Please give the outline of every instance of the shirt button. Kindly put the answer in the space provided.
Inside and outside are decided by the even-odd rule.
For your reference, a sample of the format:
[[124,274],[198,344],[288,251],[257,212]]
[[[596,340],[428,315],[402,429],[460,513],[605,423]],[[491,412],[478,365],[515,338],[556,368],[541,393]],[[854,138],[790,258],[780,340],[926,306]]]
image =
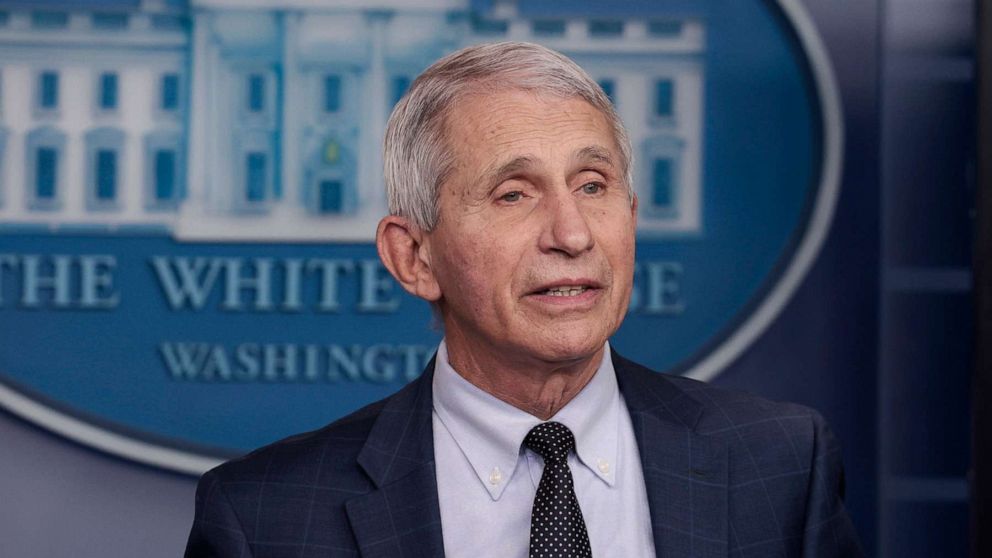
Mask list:
[[502,474],[499,467],[494,467],[490,474],[489,478],[489,482],[494,485],[496,485],[500,483],[502,479]]
[[609,474],[610,470],[610,465],[608,461],[604,459],[598,459],[598,467],[599,471],[603,474]]

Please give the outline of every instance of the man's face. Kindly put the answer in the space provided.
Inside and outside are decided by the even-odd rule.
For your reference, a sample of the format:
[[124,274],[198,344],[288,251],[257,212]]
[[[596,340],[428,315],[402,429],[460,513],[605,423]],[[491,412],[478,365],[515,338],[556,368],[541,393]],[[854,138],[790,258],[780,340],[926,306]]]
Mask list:
[[636,206],[632,206],[621,172],[619,151],[606,118],[584,100],[556,98],[520,91],[469,96],[456,104],[447,121],[447,141],[455,156],[455,168],[439,191],[440,220],[425,242],[440,293],[440,305],[450,346],[457,343],[475,352],[482,350],[514,360],[538,359],[545,362],[565,362],[592,356],[619,327],[629,302],[633,273]]

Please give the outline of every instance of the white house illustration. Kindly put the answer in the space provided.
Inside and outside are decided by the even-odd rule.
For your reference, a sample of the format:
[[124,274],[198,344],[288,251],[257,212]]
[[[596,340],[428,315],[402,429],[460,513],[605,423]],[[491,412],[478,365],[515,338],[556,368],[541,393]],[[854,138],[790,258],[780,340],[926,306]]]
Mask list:
[[440,56],[466,45],[499,40],[521,40],[542,43],[573,58],[601,83],[627,125],[635,151],[640,233],[647,236],[692,235],[702,231],[702,151],[704,22],[695,18],[530,18],[519,14],[514,2],[498,2],[484,14],[471,9],[467,0],[193,0],[100,0],[81,8],[79,2],[0,2],[0,229],[124,232],[145,228],[164,230],[183,241],[370,241],[386,206],[381,176],[381,138],[390,110],[419,72]]

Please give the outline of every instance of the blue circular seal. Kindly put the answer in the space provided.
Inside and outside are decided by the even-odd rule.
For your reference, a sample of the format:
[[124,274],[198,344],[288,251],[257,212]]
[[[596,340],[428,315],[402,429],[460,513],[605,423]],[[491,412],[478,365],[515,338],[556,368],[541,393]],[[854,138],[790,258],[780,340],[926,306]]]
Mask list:
[[627,319],[612,341],[621,352],[661,371],[710,380],[722,371],[774,321],[814,261],[829,229],[839,189],[843,132],[837,89],[825,50],[800,2],[626,2],[464,3],[428,0],[369,11],[344,3],[336,9],[288,11],[205,2],[194,12],[179,4],[117,21],[119,45],[109,47],[96,28],[85,47],[53,59],[59,18],[26,34],[0,28],[5,94],[0,140],[0,406],[75,441],[128,459],[195,475],[225,458],[301,430],[314,428],[388,394],[419,375],[441,337],[426,305],[402,292],[379,263],[372,240],[386,205],[381,187],[381,135],[390,110],[418,73],[444,53],[485,40],[524,40],[542,43],[573,58],[595,78],[614,102],[632,137],[639,208],[635,287]]

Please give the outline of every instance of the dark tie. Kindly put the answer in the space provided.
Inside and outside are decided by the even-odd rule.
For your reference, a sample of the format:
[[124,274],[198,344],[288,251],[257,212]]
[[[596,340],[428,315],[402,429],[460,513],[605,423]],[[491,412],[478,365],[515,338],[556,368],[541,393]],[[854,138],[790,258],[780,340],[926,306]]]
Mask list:
[[575,440],[571,431],[561,423],[545,422],[534,427],[525,438],[524,445],[543,457],[545,465],[535,498],[532,511],[529,554],[531,558],[574,557],[591,557],[591,548],[586,528],[575,492],[573,480],[567,461],[568,453],[575,449]]

